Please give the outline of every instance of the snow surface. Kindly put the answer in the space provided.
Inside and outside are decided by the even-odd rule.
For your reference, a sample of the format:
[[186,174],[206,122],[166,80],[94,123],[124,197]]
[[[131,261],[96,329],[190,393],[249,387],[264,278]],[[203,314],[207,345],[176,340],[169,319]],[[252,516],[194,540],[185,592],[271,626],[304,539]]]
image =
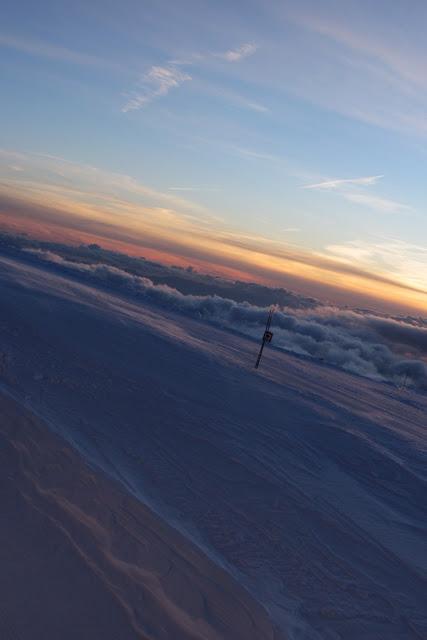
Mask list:
[[426,463],[427,396],[355,376],[332,367],[268,348],[259,371],[253,369],[258,344],[252,340],[162,308],[120,297],[40,268],[3,257],[0,261],[0,381],[19,399],[41,415],[93,464],[98,465],[193,540],[250,589],[292,639],[406,639],[427,637],[427,550]]
[[264,608],[224,570],[143,504],[98,470],[89,467],[78,453],[4,391],[0,391],[0,491],[1,503],[0,526],[0,640],[283,640],[283,635],[274,627]]

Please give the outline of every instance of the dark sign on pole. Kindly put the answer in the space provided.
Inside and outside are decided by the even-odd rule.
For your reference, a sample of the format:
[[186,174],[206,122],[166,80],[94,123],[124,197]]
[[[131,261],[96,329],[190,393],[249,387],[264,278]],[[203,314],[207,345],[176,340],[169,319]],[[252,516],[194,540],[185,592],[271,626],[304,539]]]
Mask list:
[[263,335],[259,353],[255,365],[256,370],[259,366],[263,351],[264,347],[266,343],[271,343],[273,337],[273,333],[270,330],[273,315],[275,310],[274,306],[270,307],[270,308],[266,324],[266,327]]

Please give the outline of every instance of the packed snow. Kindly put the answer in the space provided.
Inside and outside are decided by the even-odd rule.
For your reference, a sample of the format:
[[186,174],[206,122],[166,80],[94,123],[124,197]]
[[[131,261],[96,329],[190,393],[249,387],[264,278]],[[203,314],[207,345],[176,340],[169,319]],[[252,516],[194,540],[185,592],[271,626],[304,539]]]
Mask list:
[[333,366],[267,346],[259,371],[253,369],[259,343],[251,336],[186,315],[153,298],[139,299],[80,280],[80,273],[58,275],[49,265],[36,266],[8,257],[0,258],[0,381],[14,397],[42,417],[93,465],[102,469],[192,541],[253,594],[290,639],[415,639],[427,636],[427,521],[425,464],[426,460],[427,398],[423,391],[355,375]]

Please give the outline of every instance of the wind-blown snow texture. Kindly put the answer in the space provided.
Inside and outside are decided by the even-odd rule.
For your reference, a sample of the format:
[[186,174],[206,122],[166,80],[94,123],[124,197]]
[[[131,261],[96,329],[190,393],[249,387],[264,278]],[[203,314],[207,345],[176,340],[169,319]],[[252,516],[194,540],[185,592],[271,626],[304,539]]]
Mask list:
[[[290,639],[413,639],[426,637],[427,525],[425,464],[427,399],[425,394],[356,376],[330,366],[269,348],[257,374],[253,368],[257,347],[254,341],[196,319],[201,317],[225,325],[239,323],[258,336],[265,310],[216,298],[191,297],[97,266],[65,265],[86,282],[52,272],[52,266],[36,267],[5,258],[0,261],[0,381],[49,421],[93,463],[99,465],[193,539],[239,579],[263,602]],[[312,318],[284,312],[276,317],[276,336],[303,339],[305,327],[331,337],[347,331],[347,339],[356,340],[357,333],[392,340],[403,322],[366,315],[355,319],[352,313],[315,309]],[[102,274],[115,278],[138,292],[136,296],[119,295],[93,286]],[[421,324],[408,320],[398,343],[411,345],[412,335],[423,335]]]

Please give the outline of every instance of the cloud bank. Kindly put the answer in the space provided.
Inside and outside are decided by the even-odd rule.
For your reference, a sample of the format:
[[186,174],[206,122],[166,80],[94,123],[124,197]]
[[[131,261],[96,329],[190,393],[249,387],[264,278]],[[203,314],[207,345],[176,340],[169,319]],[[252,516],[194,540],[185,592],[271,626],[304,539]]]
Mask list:
[[[279,308],[274,317],[275,347],[293,353],[313,358],[355,374],[379,381],[392,382],[398,386],[407,385],[427,392],[427,321],[420,318],[398,318],[376,315],[367,312],[324,306],[319,306],[313,309],[302,308],[298,309]],[[155,304],[165,309],[181,313],[258,339],[262,334],[267,308],[214,295],[185,295],[176,289],[165,284],[155,284],[148,278],[134,275],[115,267],[105,264],[89,264],[67,260],[53,252],[29,249],[32,255],[71,274],[79,274],[79,279],[103,285],[142,301]]]
[[[39,237],[69,242],[101,243],[122,252],[140,255],[142,249],[156,260],[196,266],[209,272],[226,274],[230,277],[284,286],[340,304],[348,303],[351,298],[354,304],[386,309],[427,309],[426,253],[401,242],[381,247],[378,242],[358,247],[360,241],[356,239],[340,244],[335,243],[318,252],[305,247],[306,230],[298,237],[299,244],[290,244],[288,240],[267,238],[261,229],[259,234],[244,234],[230,225],[215,211],[210,210],[184,192],[154,189],[130,176],[102,170],[45,154],[16,152],[0,149],[0,170],[4,175],[0,188],[0,226],[14,233],[23,231]],[[252,158],[255,154],[249,150],[235,147],[235,152]],[[21,168],[18,172],[10,166]]]

